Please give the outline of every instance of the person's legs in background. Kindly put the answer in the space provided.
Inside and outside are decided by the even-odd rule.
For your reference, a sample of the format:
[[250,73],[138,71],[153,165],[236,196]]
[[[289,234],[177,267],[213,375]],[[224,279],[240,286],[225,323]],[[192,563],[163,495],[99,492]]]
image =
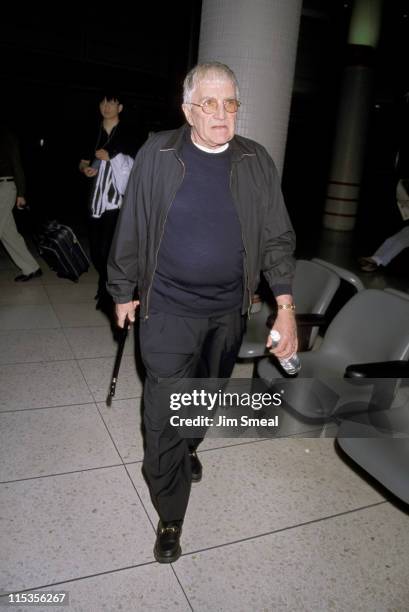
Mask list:
[[97,308],[103,310],[112,309],[113,301],[106,289],[107,273],[107,263],[109,252],[119,213],[119,209],[106,211],[100,218],[90,218],[90,232],[89,230],[91,260],[99,275],[98,288],[96,296],[97,302]]
[[380,266],[386,266],[403,250],[409,247],[409,226],[407,226],[384,241],[380,247],[375,252],[372,256],[359,258],[359,263],[362,270],[368,272],[373,272]]
[[20,281],[27,281],[42,274],[37,262],[30,253],[23,238],[17,229],[12,211],[16,200],[16,188],[14,182],[0,181],[0,239],[15,264],[20,268],[22,272],[15,280]]
[[372,258],[379,265],[386,266],[403,250],[409,247],[409,226],[407,226],[389,238],[377,249]]

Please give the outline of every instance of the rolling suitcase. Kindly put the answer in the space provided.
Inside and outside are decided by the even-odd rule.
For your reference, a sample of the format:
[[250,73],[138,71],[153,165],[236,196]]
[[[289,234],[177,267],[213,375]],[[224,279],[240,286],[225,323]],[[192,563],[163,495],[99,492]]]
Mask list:
[[55,271],[59,277],[67,278],[77,283],[81,274],[88,271],[90,264],[89,259],[78,241],[73,231],[68,226],[60,224],[56,221],[50,221],[41,229],[37,237],[37,243],[39,252],[51,269]]

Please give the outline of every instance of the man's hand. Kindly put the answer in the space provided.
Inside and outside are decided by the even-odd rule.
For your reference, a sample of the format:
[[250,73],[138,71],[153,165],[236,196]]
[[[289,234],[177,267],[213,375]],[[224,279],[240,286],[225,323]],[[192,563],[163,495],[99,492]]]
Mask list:
[[95,156],[97,159],[105,161],[109,161],[110,158],[107,150],[103,149],[100,149],[95,152]]
[[[294,311],[292,310],[278,309],[276,319],[272,328],[273,329],[278,331],[280,335],[280,340],[278,344],[275,348],[272,348],[272,340],[269,334],[266,344],[272,354],[281,359],[284,358],[288,358],[292,355],[297,352],[298,345],[296,321]],[[292,303],[292,296],[287,295],[283,296],[278,296],[277,301],[278,305]]]
[[16,207],[19,209],[23,209],[26,205],[26,199],[22,196],[18,196],[16,199]]
[[121,304],[116,304],[115,309],[117,320],[117,325],[121,328],[123,328],[127,317],[131,324],[135,322],[135,311],[138,306],[140,302],[136,300],[127,303]]

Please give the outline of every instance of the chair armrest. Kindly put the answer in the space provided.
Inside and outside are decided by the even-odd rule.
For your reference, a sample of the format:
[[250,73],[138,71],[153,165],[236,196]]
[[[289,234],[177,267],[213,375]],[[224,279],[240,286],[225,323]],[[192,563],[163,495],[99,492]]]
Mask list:
[[344,378],[353,378],[357,379],[366,378],[409,378],[409,361],[396,361],[379,362],[359,364],[352,364],[347,367],[344,374]]
[[369,384],[373,385],[372,395],[368,405],[368,411],[391,409],[399,386],[406,386],[407,381],[409,381],[409,362],[401,360],[390,361],[356,364],[348,365],[343,376],[352,384],[355,385]]
[[296,320],[297,326],[306,327],[317,327],[315,326],[321,327],[327,325],[328,321],[326,316],[321,314],[313,314],[301,313],[296,315]]

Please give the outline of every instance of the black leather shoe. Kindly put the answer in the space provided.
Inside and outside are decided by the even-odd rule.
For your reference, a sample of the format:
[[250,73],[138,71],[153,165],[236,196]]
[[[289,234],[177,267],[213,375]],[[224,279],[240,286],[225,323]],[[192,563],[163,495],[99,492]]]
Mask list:
[[36,271],[27,275],[22,274],[15,277],[14,281],[17,282],[26,282],[32,279],[33,278],[41,277],[42,275],[42,271],[40,267]]
[[157,562],[162,563],[169,563],[177,561],[181,554],[180,538],[182,529],[182,520],[177,521],[165,522],[159,521],[157,532],[157,536],[154,551],[154,556]]
[[196,451],[189,451],[189,455],[191,463],[192,482],[200,482],[202,478],[202,474],[203,470],[202,465],[197,455]]

